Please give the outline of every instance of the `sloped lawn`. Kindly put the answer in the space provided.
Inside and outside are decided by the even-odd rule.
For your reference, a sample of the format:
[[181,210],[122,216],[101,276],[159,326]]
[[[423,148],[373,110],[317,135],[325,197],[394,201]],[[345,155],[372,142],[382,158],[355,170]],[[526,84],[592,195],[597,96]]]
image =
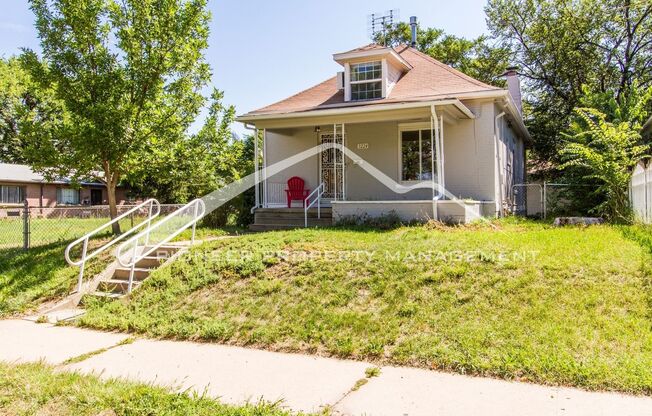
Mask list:
[[[64,258],[64,252],[67,242],[60,242],[32,248],[25,252],[21,248],[7,249],[0,249],[0,318],[27,312],[36,308],[45,302],[57,300],[64,297],[73,290],[77,282],[78,269],[67,264]],[[90,276],[100,271],[108,262],[106,255],[101,258],[92,260],[87,267],[86,276]],[[92,242],[91,247],[100,244],[100,239]]]
[[650,251],[645,246],[649,230],[624,227],[555,228],[539,223],[514,220],[461,228],[433,227],[404,227],[388,231],[356,229],[299,230],[251,235],[204,244],[176,263],[155,273],[127,302],[89,301],[87,314],[78,323],[83,326],[136,332],[155,337],[200,340],[329,355],[547,383],[650,394],[652,390],[652,294],[650,284]]

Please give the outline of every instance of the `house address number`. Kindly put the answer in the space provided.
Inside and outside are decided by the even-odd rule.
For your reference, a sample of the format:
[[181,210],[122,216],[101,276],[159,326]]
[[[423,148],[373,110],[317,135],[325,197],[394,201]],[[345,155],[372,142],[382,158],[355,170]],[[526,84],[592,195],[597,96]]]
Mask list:
[[357,145],[357,149],[360,150],[365,150],[369,148],[369,144],[367,143],[358,143]]

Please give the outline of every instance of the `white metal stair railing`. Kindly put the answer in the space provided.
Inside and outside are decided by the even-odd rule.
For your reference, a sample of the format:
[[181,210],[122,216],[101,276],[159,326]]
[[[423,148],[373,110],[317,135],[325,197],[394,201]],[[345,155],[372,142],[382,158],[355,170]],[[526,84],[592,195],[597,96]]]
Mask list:
[[[308,211],[310,207],[317,203],[318,218],[321,218],[320,205],[321,201],[321,197],[324,193],[325,189],[325,185],[324,182],[321,182],[318,187],[313,190],[304,200],[304,226],[308,228]],[[310,202],[310,198],[314,196],[315,192],[318,195]]]
[[[80,267],[77,286],[77,292],[81,291],[85,266],[87,261],[105,251],[112,246],[145,225],[149,228],[153,219],[159,216],[161,210],[160,203],[155,199],[149,199],[135,206],[126,212],[90,232],[69,244],[65,250],[64,256],[68,264]],[[105,230],[106,228],[135,213],[144,209],[148,209],[147,219],[112,239],[88,255],[88,243],[90,238]],[[78,261],[73,261],[70,257],[70,253],[73,248],[83,242],[81,257]]]
[[[192,233],[191,244],[194,243],[196,227],[197,222],[205,215],[206,209],[206,205],[202,199],[195,199],[146,229],[122,243],[118,248],[116,254],[117,259],[120,265],[130,268],[127,293],[131,292],[133,286],[133,282],[136,264],[141,260],[157,250],[166,243],[172,240],[182,232],[192,226]],[[151,244],[150,238],[152,234],[162,233],[162,237],[158,242]],[[142,246],[139,243],[141,239],[144,240]],[[141,247],[143,252],[139,252],[139,247]],[[179,220],[178,225],[174,220]]]

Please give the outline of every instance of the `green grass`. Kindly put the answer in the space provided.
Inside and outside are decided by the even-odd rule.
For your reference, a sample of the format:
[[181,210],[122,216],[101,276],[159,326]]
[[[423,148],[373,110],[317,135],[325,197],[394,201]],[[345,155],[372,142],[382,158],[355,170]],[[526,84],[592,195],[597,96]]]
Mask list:
[[[77,282],[78,268],[69,266],[64,260],[64,250],[72,238],[76,238],[106,222],[106,220],[84,219],[80,220],[41,220],[41,225],[32,227],[33,234],[36,230],[51,229],[53,234],[49,238],[52,242],[45,244],[36,244],[26,251],[19,247],[5,248],[0,243],[0,318],[33,310],[45,302],[62,298],[73,290]],[[197,227],[196,239],[208,239],[222,236],[241,231],[235,227],[215,228]],[[108,250],[98,258],[94,259],[86,266],[85,277],[87,279],[100,272],[112,259]],[[0,241],[9,241],[9,236],[2,234],[3,226],[7,227],[7,220],[0,220]],[[105,236],[91,241],[89,251],[107,241]],[[191,230],[186,230],[174,240],[190,240]],[[80,257],[81,244],[70,254],[74,260]],[[41,242],[47,240],[44,235],[38,237]],[[66,236],[67,240],[62,240],[57,236]],[[47,227],[42,224],[47,221]],[[124,229],[127,224],[122,224]]]
[[[44,218],[30,218],[30,242],[32,247],[74,240],[108,222],[109,218],[54,218],[50,219]],[[18,248],[23,246],[23,220],[19,218],[0,219],[0,249],[9,248]],[[195,237],[199,239],[220,236],[241,231],[236,227],[212,228],[199,226]],[[125,231],[132,227],[131,219],[127,218],[120,221],[121,229]],[[175,240],[190,239],[192,230],[187,229]],[[104,237],[108,236],[111,230],[108,228],[97,236]],[[134,219],[133,224],[138,224],[144,218],[138,217]],[[181,218],[180,222],[184,222],[188,219]],[[170,227],[166,227],[164,231],[170,231]]]
[[273,404],[263,403],[234,406],[225,405],[206,397],[185,393],[172,393],[163,388],[117,380],[101,381],[96,376],[85,376],[73,373],[55,372],[54,368],[40,364],[11,365],[0,363],[0,414],[15,415],[72,415],[76,416],[91,415],[178,415],[243,416],[281,416],[290,414]]
[[[32,247],[42,245],[74,240],[108,222],[108,218],[30,218],[30,242]],[[23,243],[23,220],[19,218],[13,218],[11,219],[0,219],[0,248],[22,247]],[[131,224],[128,219],[120,222],[123,229],[127,229]],[[106,236],[110,233],[110,229],[109,228],[100,236]],[[140,219],[136,219],[136,224],[139,220]]]
[[[541,223],[510,220],[491,225],[454,228],[404,227],[389,231],[354,229],[299,230],[251,235],[204,244],[169,267],[155,272],[128,302],[91,302],[79,325],[140,333],[153,337],[201,340],[320,354],[538,382],[652,394],[652,297],[649,268],[650,253],[633,234],[646,232],[630,227],[597,226],[584,228],[555,228]],[[322,250],[329,255],[309,258]],[[252,254],[241,259],[229,254]],[[263,255],[282,249],[281,255]],[[349,259],[336,258],[343,252]]]
[[[11,249],[0,249],[0,318],[23,313],[34,309],[43,303],[61,298],[70,293],[77,282],[78,268],[68,266],[64,258],[64,252],[67,242],[61,242],[32,248],[26,252],[19,248]],[[91,261],[87,267],[85,275],[87,277],[99,272],[109,261],[106,255]],[[90,243],[93,248],[103,240],[97,240]]]

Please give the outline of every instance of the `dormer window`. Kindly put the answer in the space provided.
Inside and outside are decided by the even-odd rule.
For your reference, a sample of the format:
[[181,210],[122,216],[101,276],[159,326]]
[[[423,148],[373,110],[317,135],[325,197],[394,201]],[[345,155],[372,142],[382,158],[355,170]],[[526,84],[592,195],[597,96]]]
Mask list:
[[356,64],[351,64],[350,69],[351,100],[365,100],[382,98],[383,89],[382,82],[382,61],[369,62]]
[[333,55],[334,60],[345,68],[342,78],[338,73],[338,89],[344,89],[344,102],[361,101],[387,98],[402,75],[412,68],[393,48],[373,44],[366,47]]

